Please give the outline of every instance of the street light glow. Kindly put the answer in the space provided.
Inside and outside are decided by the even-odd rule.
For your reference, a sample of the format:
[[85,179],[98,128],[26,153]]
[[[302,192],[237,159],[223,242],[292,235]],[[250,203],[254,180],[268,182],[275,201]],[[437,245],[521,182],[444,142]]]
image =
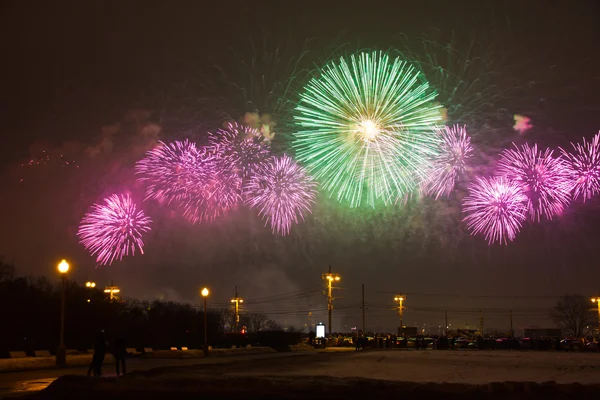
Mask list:
[[69,269],[69,265],[67,261],[64,258],[58,265],[58,271],[62,274],[67,273]]
[[593,302],[600,301],[600,298],[592,298],[591,301]]
[[201,290],[201,294],[203,297],[207,297],[209,295],[209,291],[206,287]]

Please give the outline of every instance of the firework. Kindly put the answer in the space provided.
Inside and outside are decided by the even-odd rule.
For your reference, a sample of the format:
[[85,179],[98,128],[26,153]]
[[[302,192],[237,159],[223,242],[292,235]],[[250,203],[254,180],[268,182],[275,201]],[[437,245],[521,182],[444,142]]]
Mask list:
[[80,238],[80,241],[91,254],[96,256],[96,261],[101,265],[109,265],[116,260],[121,260],[124,256],[135,255],[136,246],[143,255],[143,245],[142,235],[150,230],[151,219],[146,216],[142,210],[138,210],[129,194],[119,195],[114,194],[104,199],[104,204],[94,204],[90,212],[86,214],[82,220],[77,234]]
[[271,227],[274,233],[289,234],[292,223],[298,223],[302,219],[305,212],[310,212],[310,207],[314,202],[316,194],[316,184],[306,171],[286,155],[272,159],[260,165],[256,173],[249,182],[246,189],[247,204],[251,207],[259,209],[259,213]]
[[440,197],[449,195],[454,189],[457,178],[465,171],[467,159],[472,156],[473,149],[471,145],[469,137],[464,126],[455,125],[451,127],[436,128],[435,131],[439,138],[440,147],[438,152],[438,156],[433,159],[426,178],[422,187],[425,193],[438,199]]
[[203,221],[210,222],[237,206],[241,201],[241,197],[242,179],[237,173],[222,167],[217,158],[216,166],[203,182],[203,184],[198,186],[187,192],[186,196],[180,199],[179,204],[183,211],[183,215],[190,223],[199,223]]
[[167,144],[160,142],[158,146],[148,152],[145,158],[137,162],[135,168],[138,180],[146,185],[146,199],[154,199],[163,204],[170,204],[174,201],[179,201],[188,198],[190,192],[199,187],[205,186],[214,172],[215,167],[214,158],[207,152],[197,147],[195,143],[185,140],[184,142],[178,141]]
[[251,127],[233,122],[234,123],[228,123],[225,129],[221,129],[214,133],[209,133],[209,142],[220,160],[223,168],[231,170],[237,173],[244,179],[249,177],[257,165],[267,159],[269,155],[269,150],[260,131]]
[[520,229],[526,217],[526,208],[525,203],[527,199],[519,184],[502,177],[498,177],[486,179],[478,177],[469,189],[469,194],[463,201],[463,210],[467,215],[463,220],[472,234],[483,234],[490,245],[495,242],[507,244],[507,239],[512,241]]
[[359,206],[364,198],[373,207],[378,199],[387,204],[413,190],[419,181],[427,158],[435,155],[436,138],[431,131],[434,124],[440,120],[439,106],[432,105],[436,95],[418,72],[411,66],[397,58],[393,60],[386,54],[374,52],[360,54],[326,65],[320,72],[320,77],[311,79],[302,94],[295,119],[301,128],[295,135],[294,145],[299,160],[307,165],[308,169],[337,200],[349,202],[351,207]]
[[519,184],[523,192],[527,197],[527,207],[530,218],[534,221],[540,221],[541,215],[550,220],[556,215],[560,215],[570,202],[570,193],[571,187],[568,170],[562,157],[554,157],[552,149],[540,150],[536,144],[532,146],[525,144],[520,147],[513,144],[514,149],[507,149],[502,152],[498,165],[498,174]]
[[574,151],[570,153],[561,148],[561,152],[565,159],[570,174],[573,193],[573,199],[583,198],[584,202],[600,192],[600,131],[590,142],[586,142],[585,137],[582,144],[572,144]]

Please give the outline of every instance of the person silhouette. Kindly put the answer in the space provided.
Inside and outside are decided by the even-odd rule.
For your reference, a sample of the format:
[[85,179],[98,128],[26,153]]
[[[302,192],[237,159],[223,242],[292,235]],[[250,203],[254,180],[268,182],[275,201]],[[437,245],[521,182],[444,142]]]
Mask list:
[[97,334],[94,344],[94,351],[92,361],[88,370],[87,376],[89,377],[93,370],[93,375],[98,377],[102,375],[102,365],[104,361],[107,349],[106,332],[103,330]]
[[118,377],[120,374],[120,368],[122,365],[122,371],[124,376],[126,373],[126,367],[125,358],[127,354],[126,348],[126,344],[124,338],[118,336],[113,343],[112,353],[115,359],[116,363],[116,373]]

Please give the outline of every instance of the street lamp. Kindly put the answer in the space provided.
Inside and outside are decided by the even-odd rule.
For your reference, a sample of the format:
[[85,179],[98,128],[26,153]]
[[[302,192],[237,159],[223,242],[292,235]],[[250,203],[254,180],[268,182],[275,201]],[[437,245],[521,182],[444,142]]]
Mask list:
[[337,273],[332,273],[330,265],[328,272],[322,274],[322,279],[326,281],[327,289],[328,309],[328,313],[329,335],[333,334],[332,333],[332,321],[333,299],[332,294],[333,286],[333,282],[337,282],[341,280],[341,276]]
[[595,297],[597,298],[592,298],[591,301],[596,303],[597,304],[598,314],[598,326],[599,336],[600,334],[600,297]]
[[204,342],[203,351],[206,357],[208,355],[209,351],[207,341],[207,298],[209,294],[209,290],[206,287],[201,290],[201,294],[203,298],[204,306]]
[[[88,288],[91,289],[95,288],[96,284],[97,283],[89,281],[84,285]],[[91,303],[91,296],[87,299],[88,304],[89,303]],[[91,293],[89,294],[91,295]]]
[[69,269],[69,263],[64,259],[58,264],[57,269],[61,275],[62,283],[61,315],[60,338],[60,343],[57,349],[56,354],[56,364],[62,367],[66,366],[66,349],[64,343],[64,329],[65,311],[66,289],[66,275]]
[[398,310],[399,315],[400,319],[400,325],[399,334],[403,334],[403,301],[405,300],[404,296],[398,295],[394,297],[394,300],[399,303]]

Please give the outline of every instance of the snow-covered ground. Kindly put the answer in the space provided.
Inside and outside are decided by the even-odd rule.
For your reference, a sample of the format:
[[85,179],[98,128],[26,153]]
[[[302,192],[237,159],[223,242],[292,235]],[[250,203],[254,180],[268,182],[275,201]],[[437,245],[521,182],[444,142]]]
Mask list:
[[295,365],[290,358],[290,363],[283,368],[262,368],[252,371],[235,371],[235,375],[291,375],[312,376],[321,375],[344,378],[351,377],[417,382],[440,382],[482,384],[493,382],[514,381],[570,383],[577,382],[584,384],[600,383],[600,353],[539,352],[531,351],[395,351],[369,351],[347,354],[316,355],[315,363]]

